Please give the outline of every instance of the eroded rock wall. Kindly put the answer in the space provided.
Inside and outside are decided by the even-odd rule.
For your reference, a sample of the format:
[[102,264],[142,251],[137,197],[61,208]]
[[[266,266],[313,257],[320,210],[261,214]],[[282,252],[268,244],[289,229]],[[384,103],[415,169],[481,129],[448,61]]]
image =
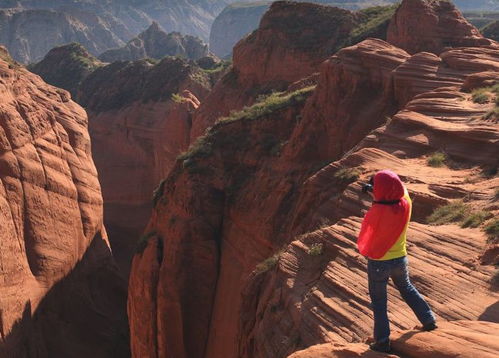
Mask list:
[[69,93],[45,84],[41,79],[22,68],[8,57],[5,50],[1,48],[0,71],[0,217],[3,226],[0,235],[0,278],[0,355],[7,357],[50,356],[103,357],[128,355],[128,333],[125,312],[126,282],[114,262],[103,224],[103,202],[96,169],[92,159],[87,117],[84,110],[69,99]]

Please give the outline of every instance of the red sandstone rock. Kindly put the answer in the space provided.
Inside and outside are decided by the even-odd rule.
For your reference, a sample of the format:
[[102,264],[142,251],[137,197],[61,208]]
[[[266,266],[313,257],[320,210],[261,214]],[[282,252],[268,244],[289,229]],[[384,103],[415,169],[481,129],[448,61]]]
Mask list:
[[292,83],[317,72],[320,64],[341,47],[356,25],[358,19],[355,13],[343,9],[315,4],[286,1],[275,1],[262,19],[259,28],[238,43],[233,49],[233,68],[215,87],[195,116],[191,136],[193,140],[203,134],[206,129],[215,123],[217,119],[253,103],[259,94],[285,90]]
[[392,342],[393,352],[398,355],[387,355],[370,351],[366,345],[358,344],[350,344],[338,347],[330,344],[317,345],[293,354],[288,358],[324,358],[391,357],[416,358],[428,357],[437,358],[449,357],[472,358],[478,357],[483,358],[495,358],[499,349],[495,332],[499,329],[498,323],[466,321],[455,321],[441,324],[438,330],[430,332],[407,331],[398,333]]
[[387,41],[394,45],[403,49],[412,54],[425,51],[439,54],[447,48],[452,47],[465,47],[488,45],[493,43],[494,41],[484,38],[476,28],[467,21],[450,1],[444,0],[403,0],[391,22],[388,30]]
[[92,158],[85,110],[70,100],[68,92],[50,86],[9,59],[4,49],[0,49],[0,160],[0,357],[108,357],[111,351],[120,356],[126,356],[128,343],[125,311],[126,285],[113,260],[103,225],[103,202],[96,171]]
[[393,85],[392,72],[410,56],[405,52],[379,39],[368,39],[356,45],[341,50],[322,65],[317,89],[302,114],[303,118],[290,140],[290,145],[286,148],[302,160],[310,158],[325,160],[336,157],[350,149],[364,137],[370,130],[379,126],[386,120],[386,116],[393,114],[397,109],[393,94]]
[[[200,69],[180,59],[167,58],[154,66],[146,62],[117,63],[101,68],[88,77],[81,87],[79,99],[89,113],[89,128],[93,143],[92,149],[103,191],[106,226],[117,261],[124,273],[128,274],[137,241],[143,232],[151,213],[153,191],[172,168],[178,155],[189,147],[192,122],[192,115],[208,92],[209,88],[208,80]],[[171,96],[176,94],[175,101]]]
[[[480,265],[479,260],[486,246],[486,237],[480,229],[463,229],[456,225],[429,227],[424,220],[437,206],[456,198],[473,197],[475,207],[497,212],[489,201],[496,181],[477,176],[480,165],[493,165],[499,131],[496,125],[483,119],[493,104],[479,105],[472,102],[469,93],[459,91],[467,76],[476,72],[493,71],[499,62],[497,48],[461,48],[444,52],[440,57],[427,53],[412,55],[383,41],[370,39],[340,51],[321,67],[318,85],[308,101],[290,101],[286,106],[265,115],[216,124],[177,164],[162,186],[158,202],[146,232],[151,234],[145,250],[134,258],[128,304],[133,329],[132,348],[137,357],[160,351],[167,357],[175,351],[175,357],[244,358],[285,357],[299,349],[323,342],[347,343],[363,341],[371,332],[372,319],[367,294],[364,262],[355,249],[355,240],[363,213],[370,203],[362,196],[357,178],[346,179],[338,173],[340,168],[357,168],[363,180],[380,168],[391,168],[401,174],[415,200],[410,246],[414,280],[442,319],[498,320],[497,293],[490,290],[491,267]],[[199,110],[226,110],[224,103],[243,103],[245,94],[229,92],[240,89],[237,79],[227,76]],[[473,169],[429,168],[425,156],[437,150],[445,150],[454,160]],[[395,302],[394,327],[408,329],[417,324],[412,314],[399,298],[390,297]],[[316,256],[309,253],[313,244],[323,244],[323,253]],[[282,249],[279,260],[264,261]],[[157,311],[143,322],[141,312]],[[155,256],[159,258],[159,266],[146,264]],[[385,127],[383,118],[398,112]],[[453,287],[461,287],[458,293],[448,296]],[[251,272],[262,262],[258,274]],[[475,182],[466,182],[466,177],[474,177]],[[357,346],[353,353],[363,354]]]

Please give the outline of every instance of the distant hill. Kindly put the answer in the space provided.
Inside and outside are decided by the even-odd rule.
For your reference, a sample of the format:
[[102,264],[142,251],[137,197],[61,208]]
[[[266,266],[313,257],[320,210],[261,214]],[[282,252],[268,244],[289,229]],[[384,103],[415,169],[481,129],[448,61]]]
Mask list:
[[138,60],[144,58],[149,58],[160,59],[166,56],[178,56],[193,60],[197,60],[208,55],[208,45],[199,38],[191,35],[183,35],[177,32],[167,33],[161,29],[159,23],[153,22],[153,24],[145,31],[140,34],[135,38],[129,41],[127,45],[121,48],[113,49],[107,51],[100,55],[99,59],[105,62],[113,62],[119,60]]
[[[232,4],[227,6],[216,18],[213,23],[210,34],[210,50],[218,56],[223,57],[230,56],[233,46],[243,37],[257,28],[261,18],[270,5],[274,1],[246,1]],[[484,26],[495,20],[490,18],[499,14],[499,0],[455,0],[454,3],[463,11],[469,11],[465,15],[473,24],[479,28]],[[369,7],[378,6],[384,6],[397,3],[399,0],[346,0],[342,1],[334,0],[308,0],[304,2],[310,2],[324,4],[352,10],[357,10]],[[491,13],[498,10],[497,14]]]
[[166,31],[198,36],[207,43],[211,25],[214,19],[232,0],[83,0],[0,0],[0,43],[8,48],[14,59],[24,63],[40,61],[53,47],[77,41],[86,47],[92,55],[96,56],[109,49],[122,47],[130,40],[146,29],[155,21]]

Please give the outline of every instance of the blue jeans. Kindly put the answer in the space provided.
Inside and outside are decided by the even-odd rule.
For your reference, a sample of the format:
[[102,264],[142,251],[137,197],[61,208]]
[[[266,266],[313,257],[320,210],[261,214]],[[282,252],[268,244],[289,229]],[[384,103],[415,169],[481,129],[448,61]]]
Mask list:
[[368,276],[369,290],[374,316],[374,338],[376,342],[383,342],[389,340],[390,333],[389,322],[387,312],[387,284],[390,276],[402,297],[414,312],[418,319],[423,325],[435,322],[435,317],[429,306],[410,281],[408,269],[408,261],[406,256],[400,258],[384,261],[368,260]]

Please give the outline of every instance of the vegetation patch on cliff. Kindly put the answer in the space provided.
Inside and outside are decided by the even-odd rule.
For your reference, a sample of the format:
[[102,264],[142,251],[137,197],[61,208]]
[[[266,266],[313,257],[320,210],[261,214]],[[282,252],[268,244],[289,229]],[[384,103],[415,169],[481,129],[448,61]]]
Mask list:
[[427,223],[434,225],[441,225],[453,223],[459,223],[464,228],[468,227],[473,228],[479,227],[481,225],[493,215],[489,212],[481,210],[473,210],[471,206],[465,203],[461,200],[456,200],[435,209],[433,213],[427,218]]
[[342,168],[337,171],[333,176],[343,182],[350,183],[356,181],[359,177],[361,173],[359,169],[355,168]]
[[499,219],[494,219],[489,222],[488,222],[484,228],[484,230],[487,235],[490,242],[495,243],[499,243]]
[[[216,122],[214,126],[210,128],[204,136],[200,137],[194,142],[187,151],[179,155],[177,159],[183,161],[184,167],[193,169],[195,165],[194,159],[208,157],[212,153],[215,142],[215,137],[220,127],[241,120],[245,120],[252,121],[269,115],[277,111],[293,105],[303,103],[314,90],[316,86],[311,86],[289,93],[273,93],[263,99],[259,102],[238,112],[233,112],[227,117],[222,118]],[[284,143],[276,141],[272,146],[265,145],[271,153],[278,154]],[[216,143],[234,143],[233,138],[220,138]]]
[[79,43],[71,43],[66,45],[54,48],[47,54],[43,60],[36,64],[28,66],[29,70],[39,75],[48,83],[67,90],[71,93],[73,98],[76,98],[79,86],[92,72],[104,65],[94,57]]
[[308,95],[312,93],[316,86],[310,86],[290,93],[285,93],[279,92],[273,93],[266,97],[261,101],[249,107],[245,107],[241,111],[233,112],[228,116],[218,120],[217,124],[223,123],[227,123],[243,119],[248,120],[254,120],[267,115],[291,105],[304,102]]
[[369,37],[374,37],[386,40],[386,35],[389,23],[398,8],[399,4],[388,6],[376,6],[360,10],[356,13],[360,16],[360,21],[356,28],[352,31],[348,40],[348,44],[355,44]]
[[276,266],[281,256],[284,251],[282,250],[281,250],[276,253],[258,264],[257,265],[255,269],[255,273],[258,274],[264,273]]

